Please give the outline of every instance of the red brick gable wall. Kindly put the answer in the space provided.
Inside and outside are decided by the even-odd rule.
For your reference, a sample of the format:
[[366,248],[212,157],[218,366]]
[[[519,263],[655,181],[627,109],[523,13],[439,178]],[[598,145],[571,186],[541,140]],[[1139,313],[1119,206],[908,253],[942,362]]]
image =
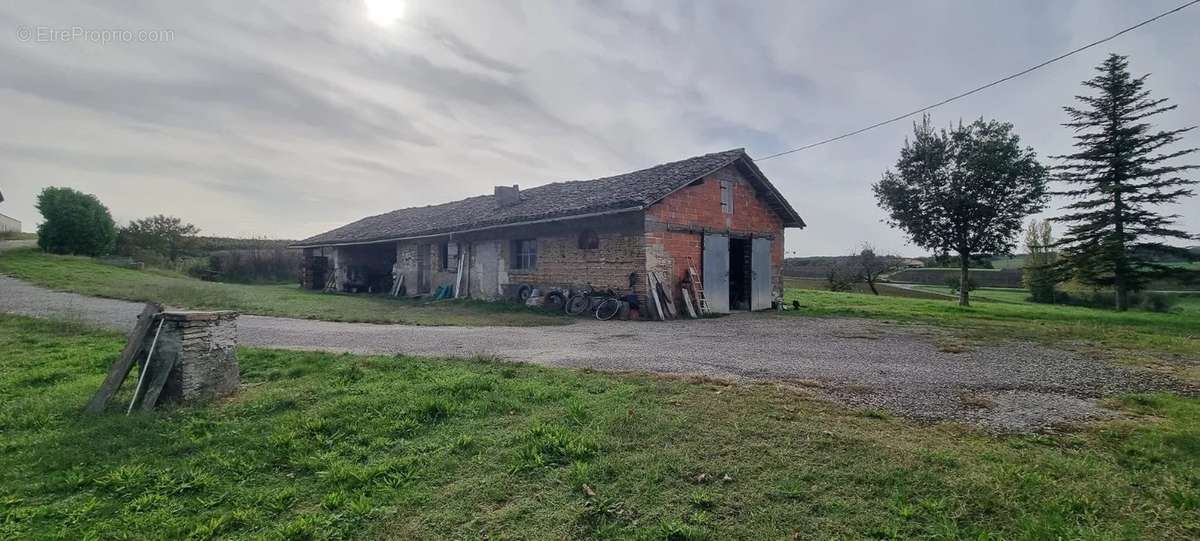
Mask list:
[[[701,227],[716,230],[750,231],[767,233],[782,232],[782,222],[779,217],[758,194],[754,187],[731,165],[702,179],[700,183],[688,186],[670,195],[647,210],[647,217],[663,223]],[[730,215],[722,212],[720,202],[720,180],[734,181],[734,213]]]
[[[770,235],[774,237],[772,248],[773,288],[781,291],[781,271],[783,259],[784,230],[780,216],[770,208],[757,191],[734,166],[730,165],[705,177],[698,183],[682,188],[646,210],[647,270],[667,272],[676,283],[685,276],[689,255],[699,268],[702,264],[702,229],[716,233],[727,232],[735,236],[750,235]],[[734,206],[732,215],[724,213],[721,208],[720,180],[731,180],[734,187]]]

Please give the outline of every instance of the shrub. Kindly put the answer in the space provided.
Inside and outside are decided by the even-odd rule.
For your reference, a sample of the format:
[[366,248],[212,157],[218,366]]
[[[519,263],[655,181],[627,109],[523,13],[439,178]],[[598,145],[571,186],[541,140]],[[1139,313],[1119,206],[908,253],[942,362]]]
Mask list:
[[[139,256],[146,260],[175,262],[182,256],[188,253],[195,242],[195,236],[200,230],[193,225],[183,222],[180,218],[160,215],[133,221],[127,226],[120,229],[117,241],[119,252],[124,255]],[[153,257],[146,258],[147,254]]]
[[1028,254],[1025,259],[1023,273],[1023,283],[1029,290],[1031,294],[1030,301],[1038,303],[1055,303],[1056,295],[1056,289],[1059,279],[1053,267],[1057,257],[1056,253],[1052,250],[1054,243],[1052,228],[1049,221],[1040,221],[1032,220],[1027,229],[1025,241]]
[[272,243],[260,248],[254,248],[218,251],[210,253],[201,265],[193,266],[187,269],[188,274],[205,280],[244,283],[277,283],[297,280],[300,264],[300,254],[294,250],[288,250],[280,245]]
[[[959,291],[960,285],[960,276],[948,276],[944,279],[946,284],[955,294]],[[973,291],[978,287],[977,283],[974,277],[968,274],[967,290],[968,292]]]
[[116,236],[115,224],[108,209],[97,197],[69,188],[47,187],[38,196],[36,207],[43,217],[43,221],[38,227],[38,247],[49,253],[97,256],[109,254],[113,248]]
[[[1128,303],[1129,308],[1162,313],[1171,312],[1177,305],[1180,299],[1178,295],[1154,292],[1135,292],[1129,294]],[[1114,309],[1116,305],[1114,292],[1108,291],[1093,291],[1086,294],[1072,294],[1065,292],[1057,292],[1054,303],[1100,309]]]
[[1030,302],[1049,304],[1055,303],[1057,290],[1053,281],[1044,280],[1039,277],[1030,278],[1027,273],[1028,284],[1028,288],[1031,294],[1029,298]]
[[1165,313],[1173,310],[1179,301],[1179,296],[1162,293],[1149,293],[1144,296],[1139,305],[1148,311]]
[[853,290],[854,285],[858,279],[856,274],[845,261],[840,261],[835,263],[827,269],[826,278],[828,282],[830,291],[841,292],[848,292]]

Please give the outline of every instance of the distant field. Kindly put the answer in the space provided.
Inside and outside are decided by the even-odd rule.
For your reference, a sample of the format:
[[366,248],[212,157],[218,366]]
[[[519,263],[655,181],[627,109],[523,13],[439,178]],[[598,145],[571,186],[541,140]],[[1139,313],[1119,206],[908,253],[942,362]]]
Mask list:
[[[970,292],[970,299],[994,301],[1033,304],[1028,300],[1029,294],[1028,290],[1015,288],[979,288]],[[918,290],[947,295],[953,295],[952,290],[946,286],[922,285],[912,286]]]
[[376,295],[332,294],[303,290],[296,285],[248,285],[201,281],[175,272],[149,269],[142,271],[101,264],[90,258],[48,255],[30,248],[0,253],[0,272],[48,288],[95,296],[144,302],[158,302],[171,306],[194,309],[229,309],[251,314],[325,320],[412,324],[417,325],[493,325],[524,326],[569,324],[572,318],[510,303],[491,303],[479,301],[420,301]]
[[[939,299],[944,297],[933,292],[927,292],[900,287],[884,283],[877,284],[880,295],[895,297],[931,299]],[[828,281],[824,279],[791,277],[783,277],[784,288],[790,288],[828,291]],[[852,286],[855,293],[871,294],[869,287],[864,283],[857,283]]]
[[[942,286],[949,279],[959,277],[960,270],[956,268],[923,268],[919,269],[907,269],[888,275],[890,281]],[[973,269],[969,271],[975,283],[985,287],[1020,287],[1022,278],[1021,271],[1010,269]]]
[[995,259],[990,260],[993,267],[997,269],[1023,269],[1027,255],[1014,255],[1014,256],[993,258]]

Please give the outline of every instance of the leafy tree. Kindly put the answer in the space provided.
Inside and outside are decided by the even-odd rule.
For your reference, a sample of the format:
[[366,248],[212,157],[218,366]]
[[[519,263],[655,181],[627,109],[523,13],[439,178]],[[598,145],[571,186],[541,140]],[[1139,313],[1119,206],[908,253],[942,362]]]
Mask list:
[[[1044,209],[1046,202],[1046,171],[1031,148],[1022,149],[1010,123],[980,120],[949,130],[934,131],[926,115],[920,123],[914,123],[914,139],[905,141],[894,171],[887,170],[873,188],[880,206],[889,213],[889,224],[904,230],[910,241],[937,254],[957,254],[960,271],[959,283],[970,283],[968,271],[972,256],[982,254],[1010,254],[1024,217]],[[959,288],[959,305],[969,306],[969,287]]]
[[1024,263],[1023,276],[1023,282],[1030,291],[1033,302],[1054,303],[1056,296],[1056,287],[1058,280],[1053,265],[1056,259],[1051,221],[1044,221],[1031,220],[1026,231],[1025,240],[1027,255]]
[[863,243],[858,253],[853,255],[849,259],[849,263],[859,279],[865,282],[874,295],[879,295],[876,284],[881,275],[896,269],[901,265],[901,259],[893,256],[877,255],[873,246],[868,243]]
[[133,221],[120,231],[120,245],[123,252],[132,254],[135,250],[148,251],[174,262],[194,245],[199,229],[191,224],[185,223],[178,217],[157,215]]
[[53,253],[98,256],[111,253],[116,236],[115,224],[107,207],[96,196],[65,187],[46,187],[38,196],[36,206],[44,219],[38,227],[38,245],[42,250]]
[[1144,90],[1146,75],[1135,78],[1129,74],[1127,57],[1111,54],[1097,69],[1099,75],[1081,84],[1099,92],[1095,96],[1076,96],[1085,107],[1064,107],[1071,120],[1063,125],[1076,130],[1075,153],[1059,157],[1067,163],[1056,167],[1057,179],[1073,188],[1057,193],[1077,200],[1063,208],[1070,213],[1054,219],[1070,224],[1060,241],[1062,266],[1082,283],[1115,289],[1117,311],[1129,307],[1129,292],[1141,290],[1149,281],[1161,278],[1194,276],[1194,272],[1160,263],[1163,256],[1195,260],[1193,252],[1152,239],[1193,239],[1198,238],[1174,227],[1176,215],[1165,215],[1151,208],[1158,205],[1178,203],[1181,198],[1195,195],[1188,187],[1197,183],[1179,175],[1197,165],[1170,165],[1173,160],[1198,149],[1165,150],[1194,127],[1157,132],[1143,119],[1177,108],[1166,104],[1167,98],[1151,99],[1149,90]]

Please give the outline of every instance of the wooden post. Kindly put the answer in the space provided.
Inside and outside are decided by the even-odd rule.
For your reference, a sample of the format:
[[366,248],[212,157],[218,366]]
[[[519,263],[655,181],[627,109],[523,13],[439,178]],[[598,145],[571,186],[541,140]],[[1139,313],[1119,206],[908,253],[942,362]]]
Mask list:
[[457,245],[458,262],[457,271],[453,294],[453,298],[458,299],[460,295],[463,282],[464,274],[465,257],[464,250],[461,245]]
[[85,408],[85,413],[96,414],[101,413],[110,399],[118,390],[130,371],[135,360],[142,348],[142,344],[157,314],[162,311],[161,305],[148,302],[145,306],[128,338],[127,344],[116,362],[111,366],[104,382]]
[[654,315],[657,320],[666,320],[657,292],[657,288],[655,286],[653,275],[651,272],[647,272],[646,278],[647,288],[647,295],[649,302],[648,304],[654,309]]

